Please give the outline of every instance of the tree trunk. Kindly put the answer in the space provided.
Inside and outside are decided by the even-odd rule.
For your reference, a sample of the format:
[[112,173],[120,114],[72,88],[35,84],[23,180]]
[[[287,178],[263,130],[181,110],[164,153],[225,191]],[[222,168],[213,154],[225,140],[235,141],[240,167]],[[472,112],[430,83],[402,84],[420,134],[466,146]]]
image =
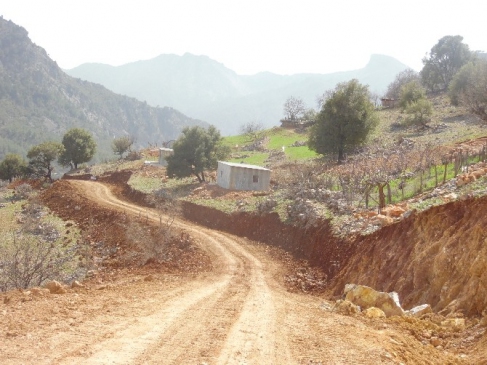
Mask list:
[[382,184],[380,183],[376,186],[378,187],[379,201],[379,206],[378,213],[381,214],[381,210],[386,206],[386,201],[384,191],[384,187],[388,184]]
[[338,149],[338,164],[341,164],[343,162],[344,158],[344,151],[343,147],[340,146]]

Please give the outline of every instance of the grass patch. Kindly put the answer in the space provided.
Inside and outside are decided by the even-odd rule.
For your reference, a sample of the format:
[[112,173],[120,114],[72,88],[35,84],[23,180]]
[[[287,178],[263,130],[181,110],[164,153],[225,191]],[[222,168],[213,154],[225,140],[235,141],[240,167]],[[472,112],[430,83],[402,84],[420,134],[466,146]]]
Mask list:
[[134,189],[140,191],[144,193],[151,193],[156,190],[160,189],[162,186],[160,178],[151,177],[147,177],[141,176],[137,174],[132,174],[127,184]]
[[[240,153],[240,158],[232,158],[228,161],[233,162],[240,163],[240,162],[248,164],[257,165],[261,166],[264,165],[269,156],[269,154],[265,152],[246,152],[241,154]],[[247,157],[242,157],[242,156],[246,156]]]
[[293,160],[306,160],[315,158],[319,156],[317,153],[311,150],[306,146],[302,146],[298,147],[290,147],[285,149],[285,153],[288,159]]

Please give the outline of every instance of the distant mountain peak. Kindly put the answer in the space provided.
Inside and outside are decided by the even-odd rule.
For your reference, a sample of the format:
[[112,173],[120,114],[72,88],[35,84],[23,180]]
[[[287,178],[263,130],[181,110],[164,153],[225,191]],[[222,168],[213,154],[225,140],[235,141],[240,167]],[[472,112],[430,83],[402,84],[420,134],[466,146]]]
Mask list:
[[368,62],[365,67],[366,68],[375,67],[386,66],[390,67],[392,65],[407,68],[408,66],[399,61],[395,58],[387,55],[379,54],[372,54]]
[[252,75],[239,75],[224,65],[204,55],[195,55],[188,52],[181,56],[162,54],[151,60],[128,64],[117,70],[98,70],[78,68],[67,71],[70,75],[101,84],[116,92],[132,96],[145,101],[149,104],[171,106],[194,118],[204,120],[218,127],[223,134],[236,134],[240,126],[253,120],[260,120],[265,127],[277,126],[282,116],[282,105],[289,96],[301,97],[310,108],[315,105],[317,96],[343,82],[355,78],[361,82],[370,86],[370,90],[380,93],[385,91],[388,85],[400,71],[408,67],[392,57],[374,53],[365,67],[357,70],[338,72],[331,74],[308,74],[280,75],[269,72],[263,72]]

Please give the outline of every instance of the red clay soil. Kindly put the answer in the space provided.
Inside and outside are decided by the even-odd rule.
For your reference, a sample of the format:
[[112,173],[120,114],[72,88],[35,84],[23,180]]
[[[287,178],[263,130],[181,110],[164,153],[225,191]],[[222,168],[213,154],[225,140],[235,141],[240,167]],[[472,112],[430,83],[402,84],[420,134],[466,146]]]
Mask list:
[[[434,207],[424,212],[413,214],[408,218],[365,237],[359,237],[350,242],[333,237],[328,222],[324,221],[319,227],[306,229],[281,223],[277,214],[257,215],[241,212],[229,215],[217,210],[189,203],[183,204],[183,214],[186,219],[211,228],[227,232],[284,249],[298,259],[306,260],[310,265],[321,268],[327,282],[327,292],[334,296],[340,296],[346,283],[353,283],[367,285],[382,291],[398,291],[403,306],[407,309],[428,302],[436,311],[459,312],[469,316],[480,316],[487,307],[487,251],[486,238],[487,216],[483,214],[487,208],[487,197],[453,202],[442,206]],[[144,194],[132,190],[126,183],[130,176],[129,170],[113,174],[101,179],[114,185],[119,194],[139,204],[146,204]]]
[[[84,198],[83,193],[74,189],[63,180],[59,180],[40,195],[41,201],[64,220],[74,221],[84,233],[84,237],[92,248],[93,257],[103,258],[101,266],[101,272],[105,268],[138,267],[145,264],[145,269],[151,268],[171,272],[192,272],[205,271],[211,268],[210,259],[197,247],[191,244],[191,249],[187,248],[189,238],[186,234],[176,233],[168,244],[169,260],[159,263],[152,259],[145,260],[146,255],[140,247],[127,238],[134,218],[129,219],[126,215],[115,210],[108,209]],[[141,216],[137,223],[148,236],[157,239],[158,230]],[[129,187],[126,193],[130,194]]]
[[397,291],[405,308],[425,303],[430,303],[435,311],[460,311],[469,316],[481,315],[487,307],[487,217],[484,213],[487,208],[487,197],[453,202],[432,208],[419,214],[414,214],[403,221],[384,228],[369,236],[359,239],[356,243],[357,251],[331,282],[331,287],[334,293],[340,293],[345,284],[350,282],[368,285],[383,291]]

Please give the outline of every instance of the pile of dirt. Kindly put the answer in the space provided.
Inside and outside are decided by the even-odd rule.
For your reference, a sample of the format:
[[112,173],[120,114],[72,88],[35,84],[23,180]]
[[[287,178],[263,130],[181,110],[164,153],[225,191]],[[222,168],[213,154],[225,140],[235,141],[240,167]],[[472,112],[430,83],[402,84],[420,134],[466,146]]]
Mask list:
[[[158,240],[158,227],[149,221],[142,215],[137,218],[131,217],[119,211],[102,206],[84,198],[84,192],[79,191],[70,184],[68,180],[59,180],[40,194],[40,198],[46,206],[57,215],[65,220],[73,221],[84,233],[83,239],[91,248],[92,261],[99,265],[95,268],[101,271],[124,267],[138,267],[145,265],[159,271],[192,273],[211,270],[211,263],[208,256],[192,242],[190,237],[185,232],[176,232],[169,242],[165,243],[165,258],[163,262],[152,259],[146,260],[147,255],[146,248],[129,238],[130,230],[136,225],[150,238]],[[112,177],[113,181],[126,181],[126,174],[122,173]]]

